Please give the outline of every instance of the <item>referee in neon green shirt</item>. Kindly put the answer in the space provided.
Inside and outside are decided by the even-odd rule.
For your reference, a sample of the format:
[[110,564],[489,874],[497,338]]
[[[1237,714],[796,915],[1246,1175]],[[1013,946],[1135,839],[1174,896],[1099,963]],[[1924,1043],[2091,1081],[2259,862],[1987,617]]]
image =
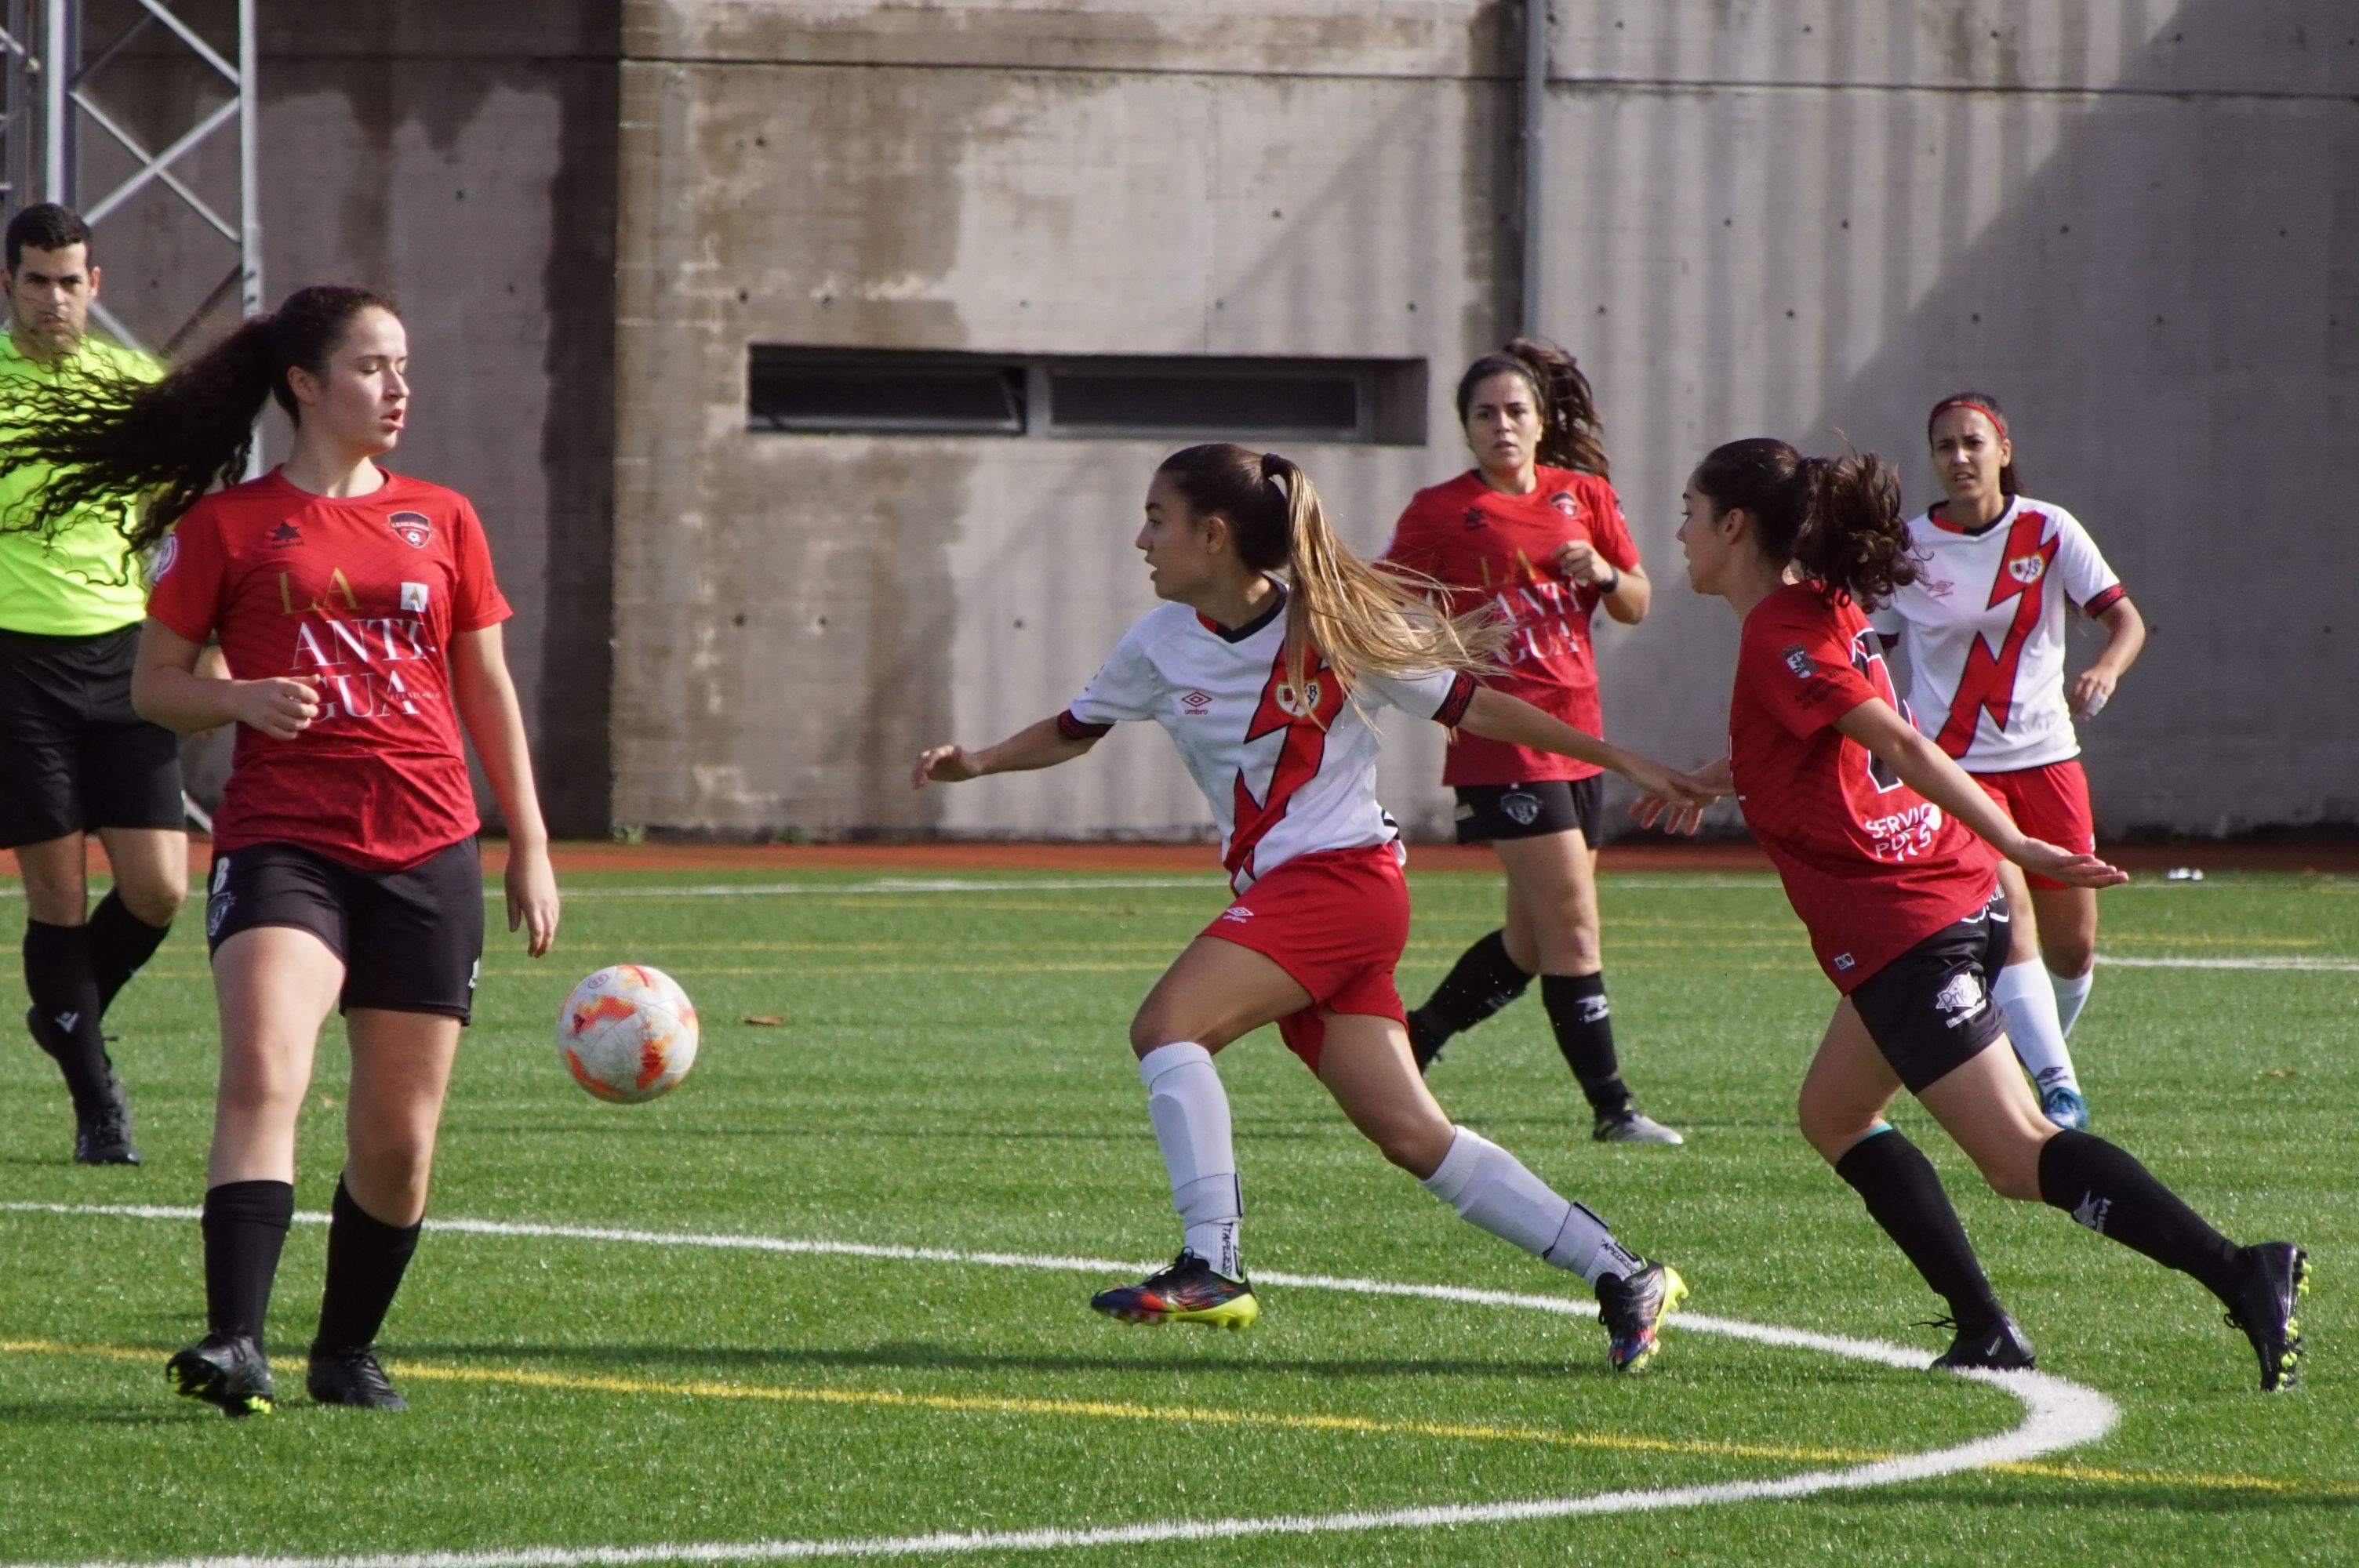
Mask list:
[[[59,527],[33,531],[9,512],[42,482],[38,470],[0,474],[0,848],[13,849],[22,875],[28,915],[23,947],[32,1037],[61,1066],[78,1120],[73,1159],[88,1164],[137,1164],[126,1099],[104,1048],[101,1022],[114,995],[162,942],[188,891],[188,849],[176,737],[134,714],[128,687],[146,603],[145,573],[125,545],[130,503],[86,508]],[[0,416],[24,383],[52,384],[84,369],[153,379],[161,369],[143,355],[87,335],[89,311],[102,279],[90,256],[91,230],[76,213],[51,203],[20,210],[4,232],[8,329],[0,339]],[[86,834],[96,831],[114,870],[114,888],[91,911],[84,874]]]

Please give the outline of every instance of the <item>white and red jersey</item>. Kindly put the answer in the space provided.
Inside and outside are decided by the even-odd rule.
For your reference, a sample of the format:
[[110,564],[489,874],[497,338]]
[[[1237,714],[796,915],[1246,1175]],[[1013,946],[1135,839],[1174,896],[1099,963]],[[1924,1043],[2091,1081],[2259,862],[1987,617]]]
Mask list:
[[[1116,721],[1153,719],[1166,730],[1211,806],[1221,833],[1223,863],[1239,893],[1281,863],[1318,851],[1398,843],[1398,827],[1376,801],[1374,782],[1382,739],[1314,649],[1299,691],[1287,678],[1283,597],[1268,611],[1244,628],[1224,629],[1177,602],[1161,605],[1132,628],[1059,723],[1071,739],[1103,734]],[[1361,675],[1358,696],[1454,727],[1477,689],[1472,676],[1440,671],[1405,677]]]
[[2079,747],[2067,705],[2064,670],[2066,601],[2095,617],[2126,595],[2125,589],[2082,524],[2062,508],[2018,496],[1989,527],[1971,533],[1925,514],[1908,524],[1912,546],[1927,559],[1922,575],[1871,617],[1880,634],[1904,639],[1910,667],[1909,700],[1920,728],[1970,772],[2000,772],[2044,766],[2077,756]]

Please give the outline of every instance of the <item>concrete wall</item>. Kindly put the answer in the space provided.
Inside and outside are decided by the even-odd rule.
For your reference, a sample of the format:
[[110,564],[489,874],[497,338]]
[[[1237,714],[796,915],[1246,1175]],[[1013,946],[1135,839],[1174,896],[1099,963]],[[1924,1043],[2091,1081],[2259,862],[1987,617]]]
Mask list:
[[[1516,9],[1505,5],[1281,0],[1161,5],[625,0],[623,15],[613,741],[617,821],[706,831],[1171,832],[1204,816],[1158,736],[1119,733],[1087,762],[1047,776],[909,795],[901,769],[929,741],[986,741],[1062,704],[1148,599],[1127,538],[1158,443],[775,436],[744,431],[745,352],[752,341],[1047,351],[1422,355],[1434,368],[1427,447],[1299,449],[1358,545],[1375,548],[1408,492],[1464,466],[1444,400],[1464,359],[1502,338],[1515,314]],[[1698,760],[1720,746],[1734,629],[1723,609],[1686,595],[1670,536],[1685,470],[1719,439],[1774,432],[1824,450],[1840,432],[1900,459],[1927,499],[1920,415],[1935,395],[1972,383],[2008,401],[2031,486],[2088,521],[2157,629],[2149,654],[2087,738],[2103,827],[2211,830],[2359,817],[2359,729],[2338,698],[2359,674],[2343,606],[2359,550],[2331,516],[2324,445],[2353,403],[2359,239],[2359,29],[2329,0],[2094,0],[2088,5],[1557,0],[1543,326],[1578,351],[1597,386],[1628,512],[1661,589],[1646,626],[1602,635],[1610,730],[1643,748]],[[1387,802],[1428,830],[1446,821],[1431,734],[1406,734],[1387,766]]]
[[[517,611],[505,639],[539,760],[544,809],[560,831],[603,835],[608,822],[607,731],[614,399],[612,384],[618,10],[605,0],[339,0],[334,5],[264,4],[259,8],[265,281],[271,303],[306,282],[362,280],[399,294],[412,349],[417,409],[394,466],[469,493],[485,521],[503,587]],[[198,308],[235,255],[153,185],[98,229],[105,298],[143,338],[160,342]],[[167,145],[224,93],[221,80],[152,29],[91,84],[95,98],[150,146]],[[235,222],[235,142],[226,131],[179,168],[192,187]],[[80,189],[87,201],[112,185],[125,164],[100,132],[82,127]],[[234,40],[231,6],[184,3],[178,9],[221,48]],[[115,32],[129,5],[89,5],[92,47]],[[285,429],[272,415],[266,447],[283,451]]]

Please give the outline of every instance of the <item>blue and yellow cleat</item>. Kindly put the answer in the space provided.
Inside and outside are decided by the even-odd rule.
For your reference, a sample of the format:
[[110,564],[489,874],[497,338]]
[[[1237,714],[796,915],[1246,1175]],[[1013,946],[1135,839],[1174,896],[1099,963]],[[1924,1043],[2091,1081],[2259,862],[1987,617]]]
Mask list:
[[1650,1362],[1658,1347],[1658,1332],[1662,1320],[1677,1308],[1690,1292],[1679,1271],[1661,1263],[1648,1263],[1638,1271],[1625,1277],[1603,1276],[1596,1283],[1600,1319],[1609,1334],[1609,1364],[1615,1372],[1636,1373]]
[[167,1363],[167,1373],[178,1394],[213,1404],[232,1418],[269,1413],[275,1410],[275,1389],[269,1367],[258,1344],[251,1337],[209,1335],[206,1338],[173,1355]]
[[2304,1250],[2291,1242],[2267,1242],[2241,1249],[2245,1275],[2225,1320],[2246,1334],[2259,1359],[2260,1387],[2264,1392],[2291,1391],[2298,1384],[2303,1346],[2299,1318],[2299,1300],[2309,1290],[2310,1266]]
[[1248,1327],[1258,1316],[1258,1304],[1248,1281],[1222,1276],[1194,1252],[1183,1249],[1171,1265],[1137,1284],[1109,1289],[1092,1297],[1093,1309],[1125,1322],[1152,1325],[1172,1322],[1193,1323],[1236,1331]]

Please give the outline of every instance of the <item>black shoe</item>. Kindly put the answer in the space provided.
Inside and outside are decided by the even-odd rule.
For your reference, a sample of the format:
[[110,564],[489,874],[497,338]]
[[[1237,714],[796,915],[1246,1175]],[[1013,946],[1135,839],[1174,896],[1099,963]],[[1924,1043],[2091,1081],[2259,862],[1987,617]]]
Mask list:
[[332,1349],[314,1345],[310,1352],[306,1390],[316,1403],[391,1411],[407,1410],[407,1402],[394,1389],[371,1348]]
[[1616,1372],[1635,1373],[1643,1369],[1657,1353],[1659,1324],[1687,1297],[1690,1289],[1676,1270],[1661,1263],[1648,1262],[1637,1272],[1627,1276],[1602,1276],[1595,1284],[1600,1319],[1609,1334],[1609,1366]]
[[2266,1392],[2288,1391],[2297,1387],[2303,1347],[2298,1317],[2299,1298],[2308,1292],[2310,1268],[2304,1250],[2290,1242],[2267,1242],[2241,1249],[2245,1274],[2225,1321],[2246,1334],[2259,1359],[2261,1390]]
[[[108,1064],[101,1103],[86,1108],[76,1103],[77,1130],[73,1154],[75,1162],[95,1165],[141,1163],[140,1156],[132,1140],[127,1098],[122,1085]],[[38,1047],[62,1065],[69,1043],[38,1008],[28,1010],[26,1023]]]
[[2015,1320],[2003,1313],[1995,1320],[1962,1327],[1953,1318],[1934,1319],[1922,1326],[1955,1328],[1957,1332],[1951,1347],[1930,1364],[1935,1369],[2030,1370],[2036,1368],[2035,1349]]
[[262,1350],[252,1337],[212,1335],[169,1357],[166,1370],[178,1394],[217,1405],[231,1418],[268,1413],[275,1410],[275,1390],[270,1370]]
[[1434,1033],[1425,1018],[1425,1009],[1419,1009],[1407,1013],[1406,1024],[1416,1066],[1422,1076],[1440,1055],[1447,1037]]

